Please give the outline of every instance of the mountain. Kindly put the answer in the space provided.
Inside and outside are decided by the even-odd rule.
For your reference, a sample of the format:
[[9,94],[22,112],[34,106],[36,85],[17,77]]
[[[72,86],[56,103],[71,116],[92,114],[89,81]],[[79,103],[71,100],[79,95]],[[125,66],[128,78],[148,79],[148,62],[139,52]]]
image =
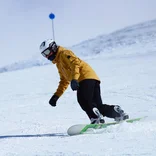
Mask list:
[[[140,55],[145,55],[145,54],[149,55],[156,52],[156,20],[146,22],[135,25],[119,30],[107,35],[101,35],[93,39],[81,42],[81,43],[68,48],[70,49],[79,56],[81,57],[85,57],[85,59],[101,54],[110,56],[113,52],[113,58],[115,55],[120,56],[125,56]],[[32,56],[32,59],[27,60],[14,63],[0,68],[0,73],[9,71],[13,71],[15,70],[29,68],[35,66],[40,66],[45,65],[51,63],[37,54],[36,56]],[[139,51],[130,51],[130,49],[135,46],[136,47],[140,47]],[[124,48],[129,48],[127,49]]]
[[[81,43],[72,47],[72,49],[76,52],[82,54],[80,55],[88,56],[101,53],[108,53],[115,52],[116,49],[121,49],[127,47],[137,46],[141,46],[145,47],[143,49],[147,47],[149,48],[151,45],[151,49],[155,49],[156,45],[156,20],[151,20],[153,21],[150,21],[139,24],[133,26],[127,27],[123,29],[119,30],[107,35],[102,35],[90,40],[84,41]],[[141,51],[138,53],[142,54],[145,53]],[[152,52],[154,50],[150,51]],[[133,53],[135,52],[130,52]]]

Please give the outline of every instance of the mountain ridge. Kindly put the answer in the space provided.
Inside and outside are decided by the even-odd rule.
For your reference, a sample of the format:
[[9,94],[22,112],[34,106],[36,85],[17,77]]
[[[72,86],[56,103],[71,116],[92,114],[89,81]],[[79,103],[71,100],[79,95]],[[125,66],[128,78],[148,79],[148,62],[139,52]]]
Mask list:
[[[124,48],[130,48],[136,46],[140,46],[140,55],[144,53],[145,49],[150,47],[151,50],[146,51],[146,53],[155,52],[156,50],[156,20],[152,20],[145,22],[141,23],[131,26],[126,27],[122,29],[118,30],[106,35],[100,35],[94,38],[87,40],[83,41],[80,43],[68,48],[70,49],[80,57],[87,57],[100,54],[100,53],[104,53],[104,55],[108,54],[115,55],[120,52],[120,55],[124,55]],[[41,56],[38,56],[38,54],[37,54],[31,58],[32,59],[16,62],[14,63],[0,68],[0,73],[11,71],[28,68],[36,66],[40,66],[49,64],[52,62],[50,62]],[[122,53],[119,51],[123,51]]]

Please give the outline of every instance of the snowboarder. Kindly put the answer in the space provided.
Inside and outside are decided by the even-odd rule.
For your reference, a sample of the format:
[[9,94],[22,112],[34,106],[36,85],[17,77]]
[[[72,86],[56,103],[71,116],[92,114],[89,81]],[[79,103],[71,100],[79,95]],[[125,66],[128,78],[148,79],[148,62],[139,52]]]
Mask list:
[[120,106],[116,105],[112,105],[104,104],[102,102],[100,90],[100,80],[93,69],[90,67],[91,66],[76,56],[72,51],[65,48],[56,44],[56,42],[51,39],[50,39],[43,41],[40,46],[40,53],[54,64],[56,64],[60,77],[60,81],[57,89],[55,93],[54,93],[49,101],[49,104],[54,107],[56,106],[57,101],[61,96],[67,88],[70,83],[71,88],[73,91],[77,91],[77,100],[82,109],[85,111],[89,118],[92,124],[97,123],[104,123],[104,117],[114,118],[116,120],[114,121],[119,121],[124,120],[129,118],[127,114],[122,110]]

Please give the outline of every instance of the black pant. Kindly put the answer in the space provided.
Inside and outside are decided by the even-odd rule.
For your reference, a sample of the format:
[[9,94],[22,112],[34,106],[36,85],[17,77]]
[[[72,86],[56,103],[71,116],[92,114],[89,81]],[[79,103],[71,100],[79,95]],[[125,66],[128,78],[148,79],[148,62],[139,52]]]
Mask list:
[[114,106],[115,105],[112,105],[102,104],[101,94],[100,87],[100,82],[96,80],[92,79],[87,79],[82,81],[78,84],[80,85],[78,90],[77,93],[77,98],[78,102],[83,110],[85,111],[90,119],[93,118],[97,118],[97,117],[93,111],[94,106],[95,107],[98,108],[98,109],[103,116],[106,116],[111,118],[115,117],[112,114],[112,113]]

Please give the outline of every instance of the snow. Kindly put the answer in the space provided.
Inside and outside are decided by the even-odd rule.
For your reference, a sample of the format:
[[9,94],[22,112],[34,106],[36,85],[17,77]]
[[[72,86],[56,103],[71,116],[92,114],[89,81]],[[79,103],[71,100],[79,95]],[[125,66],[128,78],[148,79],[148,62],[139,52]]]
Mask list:
[[[67,129],[74,124],[82,124],[89,123],[87,116],[80,108],[76,100],[76,92],[73,92],[69,87],[62,97],[59,99],[56,107],[51,107],[48,103],[51,96],[55,91],[57,87],[59,79],[56,67],[50,63],[50,64],[43,60],[38,59],[40,63],[36,64],[36,59],[28,60],[31,65],[27,67],[26,62],[16,63],[16,70],[10,70],[12,65],[5,66],[6,71],[0,74],[0,103],[1,107],[0,120],[0,155],[3,156],[35,156],[96,156],[138,156],[142,155],[149,156],[156,156],[156,146],[155,142],[156,138],[156,41],[156,20],[124,29],[106,36],[96,38],[90,41],[83,42],[79,45],[72,47],[78,55],[90,64],[100,77],[101,81],[101,92],[103,103],[114,104],[118,104],[128,113],[130,117],[136,117],[149,116],[142,121],[131,124],[125,123],[119,125],[115,125],[104,130],[103,134],[90,134],[75,136],[67,136]],[[118,34],[124,34],[125,38],[121,39],[122,43],[118,44]],[[112,38],[111,47],[107,45],[104,38]],[[134,39],[135,44],[127,44]],[[108,122],[113,121],[112,119],[104,118]],[[87,45],[84,49],[84,44],[90,45],[87,50]],[[91,48],[91,54],[88,53]],[[94,51],[96,48],[99,52]],[[103,45],[101,43],[103,39]],[[84,50],[86,48],[86,54]]]

